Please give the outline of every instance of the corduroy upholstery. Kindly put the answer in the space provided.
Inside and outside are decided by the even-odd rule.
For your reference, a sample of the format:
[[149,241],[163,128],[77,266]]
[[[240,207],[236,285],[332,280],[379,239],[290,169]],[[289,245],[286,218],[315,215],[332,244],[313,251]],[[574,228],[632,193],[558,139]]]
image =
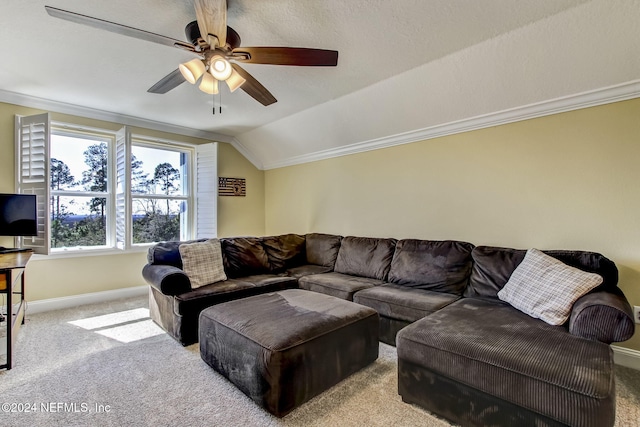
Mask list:
[[253,237],[240,237],[236,238],[227,238],[221,239],[224,265],[225,272],[229,278],[237,278],[250,275],[266,274],[271,272],[267,252],[262,244],[261,239]]
[[266,251],[271,273],[281,273],[287,269],[299,266],[305,264],[306,256],[306,247],[305,249],[306,240],[304,236],[293,234],[286,234],[288,235],[264,237],[261,240],[262,245]]
[[375,310],[326,295],[297,289],[261,295],[214,306],[203,311],[200,318],[200,352],[204,361],[227,378],[255,402],[276,416],[282,417],[303,403],[371,363],[378,357],[378,322]]
[[[151,247],[148,252],[148,264],[143,267],[143,276],[151,287],[149,294],[152,319],[183,345],[190,345],[198,340],[198,316],[203,309],[219,303],[263,293],[298,287],[298,278],[306,275],[332,272],[341,237],[325,234],[310,234],[310,242],[306,242],[306,236],[287,234],[282,236],[225,238],[220,239],[225,272],[229,279],[194,289],[188,277],[184,271],[179,249],[185,243],[202,242],[206,239],[184,242],[162,242]],[[322,262],[322,266],[306,261],[307,256],[315,262]]]
[[472,265],[471,253],[474,246],[470,243],[457,241],[435,241],[411,239],[405,239],[397,242],[390,268],[388,281],[395,284],[413,288],[458,295],[462,294],[468,283]]
[[[464,292],[464,297],[480,297],[497,298],[497,294],[504,286],[517,266],[521,263],[525,256],[527,251],[518,249],[483,246],[477,246],[472,250],[473,264],[469,285]],[[605,290],[610,291],[617,288],[618,278],[618,269],[612,261],[600,254],[593,252],[557,250],[544,250],[542,252],[559,260],[568,265],[587,272],[599,274],[603,277],[603,283],[595,290]]]
[[307,290],[322,293],[346,300],[353,301],[353,297],[356,292],[387,283],[382,280],[345,274],[333,272],[322,274],[316,274],[304,276],[299,279],[299,288]]
[[608,344],[627,340],[633,336],[635,329],[633,318],[628,314],[632,313],[632,308],[622,292],[617,287],[608,292],[601,291],[588,294],[577,300],[573,307],[569,323],[569,332],[574,335]]
[[470,243],[458,241],[437,241],[410,239],[404,239],[396,243],[387,279],[389,283],[379,287],[360,290],[353,297],[353,301],[379,310],[380,318],[380,333],[381,341],[395,346],[397,332],[405,326],[459,299],[468,282],[472,266],[471,252],[474,246]]
[[338,273],[355,276],[375,279],[383,281],[386,280],[395,248],[396,240],[387,238],[372,238],[348,236],[342,239],[341,244],[336,261],[334,271]]
[[[528,415],[518,414],[518,425],[539,425],[540,420],[551,419],[563,425],[594,427],[614,425],[615,395],[612,351],[609,346],[571,335],[561,326],[553,326],[515,310],[506,303],[471,298],[460,300],[406,327],[398,333],[399,392],[406,401],[418,403],[427,409],[464,425],[493,425],[493,418],[508,419],[510,410],[490,401],[488,407],[475,400],[475,394],[488,394],[500,400],[527,409]],[[450,379],[450,386],[454,391],[456,382],[462,385],[458,392],[465,391],[465,399],[452,399],[443,406],[428,406],[430,402],[420,401],[413,393],[419,388],[429,388],[434,384],[423,375],[427,370],[432,376]]]
[[581,251],[543,251],[548,255],[576,268],[603,276],[603,283],[574,303],[569,321],[565,325],[554,326],[533,318],[496,298],[524,257],[526,251],[507,248],[475,247],[472,252],[474,262],[469,285],[464,293],[466,297],[406,327],[398,333],[399,392],[405,402],[414,403],[464,426],[559,425],[612,426],[615,416],[615,395],[612,352],[608,343],[630,338],[634,330],[628,303],[616,286],[618,276],[615,264],[600,254]]
[[402,328],[452,303],[460,298],[459,296],[445,293],[416,289],[394,284],[385,284],[356,292],[353,298],[354,302],[376,309],[380,317],[380,341],[395,346],[396,334]]
[[332,272],[332,267],[317,265],[306,264],[301,266],[290,268],[285,271],[286,275],[299,279],[305,276]]
[[[526,250],[480,246],[476,247],[466,242],[381,239],[312,234],[222,239],[225,268],[233,272],[229,280],[193,289],[177,255],[181,242],[166,242],[149,250],[149,261],[142,274],[150,284],[150,316],[182,344],[190,344],[198,339],[198,314],[209,306],[237,300],[236,310],[242,315],[243,298],[298,286],[362,304],[377,310],[379,340],[398,346],[399,391],[404,401],[418,405],[463,425],[541,425],[611,425],[614,399],[611,369],[613,359],[608,343],[630,339],[635,329],[631,308],[623,293],[617,287],[618,273],[615,264],[600,254],[581,251],[542,251],[571,266],[603,277],[603,283],[574,302],[568,322],[563,325],[552,326],[525,314],[497,298],[497,294],[505,285],[524,257]],[[261,329],[274,336],[287,335],[287,326],[270,329],[272,325]],[[352,333],[341,328],[345,347]]]
[[307,264],[318,265],[331,268],[333,270],[341,244],[342,236],[318,233],[310,233],[305,236],[305,245],[307,261]]
[[388,274],[396,243],[396,239],[374,238],[368,238],[348,236],[342,239],[335,263],[334,271],[323,274],[308,275],[299,279],[300,288],[321,293],[352,301],[355,293],[359,291],[384,284]]

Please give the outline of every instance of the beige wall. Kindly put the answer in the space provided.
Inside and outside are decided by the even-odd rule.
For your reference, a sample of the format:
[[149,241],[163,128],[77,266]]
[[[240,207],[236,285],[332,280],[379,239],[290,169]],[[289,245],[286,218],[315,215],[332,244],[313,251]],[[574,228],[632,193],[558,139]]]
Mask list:
[[[27,299],[31,301],[125,288],[145,284],[140,272],[146,261],[146,253],[131,253],[124,255],[114,255],[32,260],[27,269]],[[219,143],[218,166],[220,175],[247,178],[247,197],[219,197],[218,213],[219,217],[218,226],[220,236],[247,234],[264,235],[264,172],[257,169],[230,145]],[[0,192],[14,192],[14,116],[36,114],[42,111],[0,102]],[[52,119],[76,124],[115,130],[121,128],[119,124],[53,113]],[[133,133],[141,133],[153,137],[183,141],[197,144],[209,142],[205,140],[138,128],[132,128]],[[0,237],[0,245],[13,246],[13,239]]]
[[[266,234],[318,232],[365,236],[464,240],[479,245],[497,245],[520,248],[561,249],[581,249],[601,252],[615,261],[620,269],[620,286],[633,304],[640,304],[640,99],[628,101],[561,114],[364,153],[267,171],[265,177],[266,217]],[[640,333],[624,345],[640,350]]]
[[252,236],[261,236],[265,234],[265,205],[264,182],[264,171],[258,170],[241,154],[232,146],[228,144],[219,144],[218,174],[220,177],[241,178],[246,178],[246,197],[234,196],[218,197],[218,235],[222,237],[247,235]]

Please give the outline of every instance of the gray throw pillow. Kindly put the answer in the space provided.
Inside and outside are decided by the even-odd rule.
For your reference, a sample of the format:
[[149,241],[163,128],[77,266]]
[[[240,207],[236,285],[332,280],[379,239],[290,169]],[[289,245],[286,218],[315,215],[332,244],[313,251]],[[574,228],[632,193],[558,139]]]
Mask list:
[[600,275],[583,271],[565,264],[558,260],[536,249],[529,249],[523,260],[513,272],[507,283],[497,294],[499,299],[509,303],[519,310],[533,317],[538,318],[552,325],[561,325],[566,322],[576,300],[601,284],[603,279]]
[[203,242],[199,242],[179,245],[179,250],[182,260],[183,266],[183,270],[190,280],[192,288],[197,288],[202,286],[220,281],[227,280],[223,265],[221,246],[218,239],[213,239]]

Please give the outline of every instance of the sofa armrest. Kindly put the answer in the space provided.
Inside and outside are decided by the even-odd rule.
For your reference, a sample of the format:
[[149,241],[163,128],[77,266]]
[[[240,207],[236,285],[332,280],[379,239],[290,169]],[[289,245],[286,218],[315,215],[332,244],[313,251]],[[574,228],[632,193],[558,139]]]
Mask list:
[[144,279],[152,286],[162,293],[171,296],[182,294],[191,290],[191,283],[184,271],[174,266],[166,265],[159,265],[147,264],[143,267],[142,274]]
[[572,309],[569,322],[569,332],[574,335],[608,344],[627,340],[631,338],[635,329],[632,309],[622,291],[616,288],[613,292],[601,291],[588,294],[577,300]]

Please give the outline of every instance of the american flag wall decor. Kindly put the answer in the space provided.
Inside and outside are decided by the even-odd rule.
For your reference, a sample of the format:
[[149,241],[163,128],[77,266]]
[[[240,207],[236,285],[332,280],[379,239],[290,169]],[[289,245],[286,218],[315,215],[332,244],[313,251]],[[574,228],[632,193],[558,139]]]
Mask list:
[[246,179],[242,178],[237,178],[219,177],[218,194],[220,196],[246,196]]

